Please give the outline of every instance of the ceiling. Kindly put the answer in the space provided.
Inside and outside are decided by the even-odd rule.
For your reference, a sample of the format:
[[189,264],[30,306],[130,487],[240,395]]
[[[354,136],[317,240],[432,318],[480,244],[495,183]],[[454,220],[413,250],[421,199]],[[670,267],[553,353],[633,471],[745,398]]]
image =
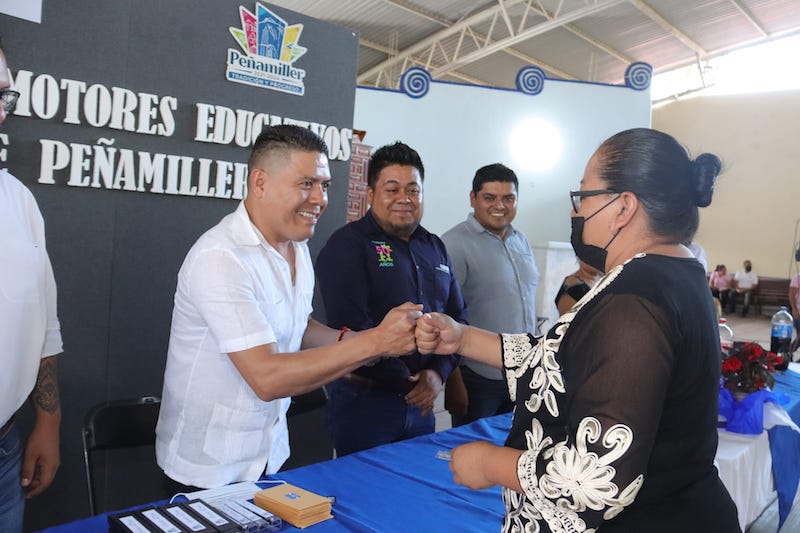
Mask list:
[[521,68],[532,65],[540,67],[547,77],[612,84],[624,84],[626,68],[633,62],[647,62],[658,73],[701,62],[731,50],[800,32],[800,0],[395,0],[266,0],[270,3],[348,28],[360,36],[358,85],[398,88],[401,74],[414,65],[427,69],[435,79],[509,88],[514,88],[517,74]]

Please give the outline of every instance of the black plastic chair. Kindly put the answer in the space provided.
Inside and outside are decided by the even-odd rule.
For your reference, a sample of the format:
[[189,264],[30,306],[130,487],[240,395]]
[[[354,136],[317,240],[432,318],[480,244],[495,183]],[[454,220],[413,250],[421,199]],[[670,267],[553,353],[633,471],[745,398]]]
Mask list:
[[287,418],[313,411],[325,407],[328,401],[328,397],[327,392],[324,387],[320,387],[309,392],[292,397],[290,406],[287,412]]
[[155,429],[158,418],[161,398],[149,396],[135,399],[105,402],[92,407],[85,417],[82,434],[90,513],[96,515],[96,492],[94,480],[94,469],[93,456],[95,452],[117,449],[155,446]]
[[327,393],[323,386],[306,393],[292,397],[291,404],[287,413],[291,454],[280,470],[287,470],[331,459],[337,457],[329,434],[327,430],[325,418],[325,408],[328,401]]

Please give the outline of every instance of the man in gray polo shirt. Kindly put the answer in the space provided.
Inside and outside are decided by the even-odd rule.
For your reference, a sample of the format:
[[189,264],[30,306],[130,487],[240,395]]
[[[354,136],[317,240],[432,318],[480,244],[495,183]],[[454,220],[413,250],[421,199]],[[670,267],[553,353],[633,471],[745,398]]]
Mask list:
[[[511,224],[516,215],[518,191],[518,180],[513,170],[497,163],[479,168],[473,180],[470,202],[473,210],[464,222],[458,224],[442,235],[469,311],[470,324],[490,331],[507,332],[535,332],[536,324],[535,297],[539,275],[531,248],[525,235],[513,228]],[[501,370],[479,362],[463,359],[460,374],[463,379],[463,388],[457,375],[448,380],[446,396],[454,427],[484,417],[509,412],[513,408]],[[459,392],[466,388],[466,398]]]

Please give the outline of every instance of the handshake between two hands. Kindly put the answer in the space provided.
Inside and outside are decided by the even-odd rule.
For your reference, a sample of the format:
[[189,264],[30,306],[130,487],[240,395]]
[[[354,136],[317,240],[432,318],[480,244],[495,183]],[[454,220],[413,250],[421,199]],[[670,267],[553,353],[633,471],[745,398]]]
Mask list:
[[385,354],[391,354],[402,355],[418,351],[423,354],[433,353],[443,355],[457,353],[462,333],[462,326],[447,315],[439,313],[423,313],[421,304],[407,302],[390,310],[376,329],[380,332]]

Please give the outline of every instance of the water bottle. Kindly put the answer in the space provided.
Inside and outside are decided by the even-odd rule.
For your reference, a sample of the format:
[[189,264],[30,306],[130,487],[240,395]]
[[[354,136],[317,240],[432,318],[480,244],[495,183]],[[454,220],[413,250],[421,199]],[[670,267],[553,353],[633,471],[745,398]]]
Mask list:
[[734,346],[734,333],[727,323],[727,319],[723,317],[719,319],[719,325],[718,325],[721,349],[723,356],[727,356],[729,352]]
[[788,364],[791,359],[790,347],[792,335],[793,318],[785,306],[782,306],[779,311],[774,314],[771,321],[771,340],[770,351],[775,353],[783,358],[783,364],[775,366],[777,369],[782,370],[788,369]]

